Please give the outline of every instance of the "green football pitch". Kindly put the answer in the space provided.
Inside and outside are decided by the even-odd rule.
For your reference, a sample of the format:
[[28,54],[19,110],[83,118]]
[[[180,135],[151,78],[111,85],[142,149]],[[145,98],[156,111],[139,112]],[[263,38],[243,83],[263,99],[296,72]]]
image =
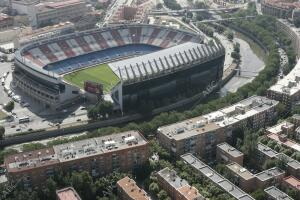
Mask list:
[[104,93],[106,93],[110,92],[113,87],[119,82],[119,79],[110,68],[107,64],[102,64],[97,66],[73,72],[64,76],[64,79],[69,82],[73,84],[78,86],[83,89],[84,87],[84,82],[86,81],[90,81],[98,83],[100,83],[103,85]]

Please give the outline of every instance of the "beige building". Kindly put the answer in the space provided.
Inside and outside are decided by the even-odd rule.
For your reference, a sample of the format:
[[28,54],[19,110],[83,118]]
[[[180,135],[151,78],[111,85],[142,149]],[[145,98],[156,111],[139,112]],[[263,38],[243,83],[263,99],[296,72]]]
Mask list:
[[61,190],[56,190],[57,200],[81,200],[80,196],[78,194],[74,188],[72,187],[66,187],[68,188],[59,189]]
[[88,10],[84,1],[80,0],[66,0],[68,1],[54,2],[50,2],[42,3],[35,5],[34,10],[34,12],[30,14],[31,18],[31,22],[33,27],[41,27],[71,20],[75,18],[80,17],[86,14]]

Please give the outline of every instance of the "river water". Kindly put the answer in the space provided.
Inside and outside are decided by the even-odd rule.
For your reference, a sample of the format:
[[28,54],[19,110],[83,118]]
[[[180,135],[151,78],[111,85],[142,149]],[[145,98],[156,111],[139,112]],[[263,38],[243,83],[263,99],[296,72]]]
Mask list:
[[252,81],[258,73],[259,71],[263,70],[265,65],[264,60],[266,57],[266,55],[262,49],[255,42],[248,38],[236,32],[234,41],[239,43],[240,45],[241,64],[240,65],[241,71],[240,76],[236,75],[230,80],[221,88],[220,93],[221,96],[225,96],[228,92],[236,92],[237,89],[242,86]]

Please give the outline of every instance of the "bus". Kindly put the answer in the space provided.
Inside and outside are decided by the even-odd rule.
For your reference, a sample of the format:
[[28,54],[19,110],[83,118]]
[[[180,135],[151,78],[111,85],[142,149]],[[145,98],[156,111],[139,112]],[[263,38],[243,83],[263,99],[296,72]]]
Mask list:
[[30,121],[30,118],[28,117],[21,117],[23,118],[19,118],[19,123],[25,123]]

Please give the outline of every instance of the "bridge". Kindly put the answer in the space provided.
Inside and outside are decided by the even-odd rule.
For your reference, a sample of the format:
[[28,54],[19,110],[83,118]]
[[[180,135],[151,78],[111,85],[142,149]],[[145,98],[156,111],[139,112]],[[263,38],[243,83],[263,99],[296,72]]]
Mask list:
[[246,16],[244,17],[236,17],[230,18],[216,19],[206,20],[198,21],[198,23],[205,23],[216,22],[227,21],[231,21],[241,19],[248,19],[255,18],[255,16]]

